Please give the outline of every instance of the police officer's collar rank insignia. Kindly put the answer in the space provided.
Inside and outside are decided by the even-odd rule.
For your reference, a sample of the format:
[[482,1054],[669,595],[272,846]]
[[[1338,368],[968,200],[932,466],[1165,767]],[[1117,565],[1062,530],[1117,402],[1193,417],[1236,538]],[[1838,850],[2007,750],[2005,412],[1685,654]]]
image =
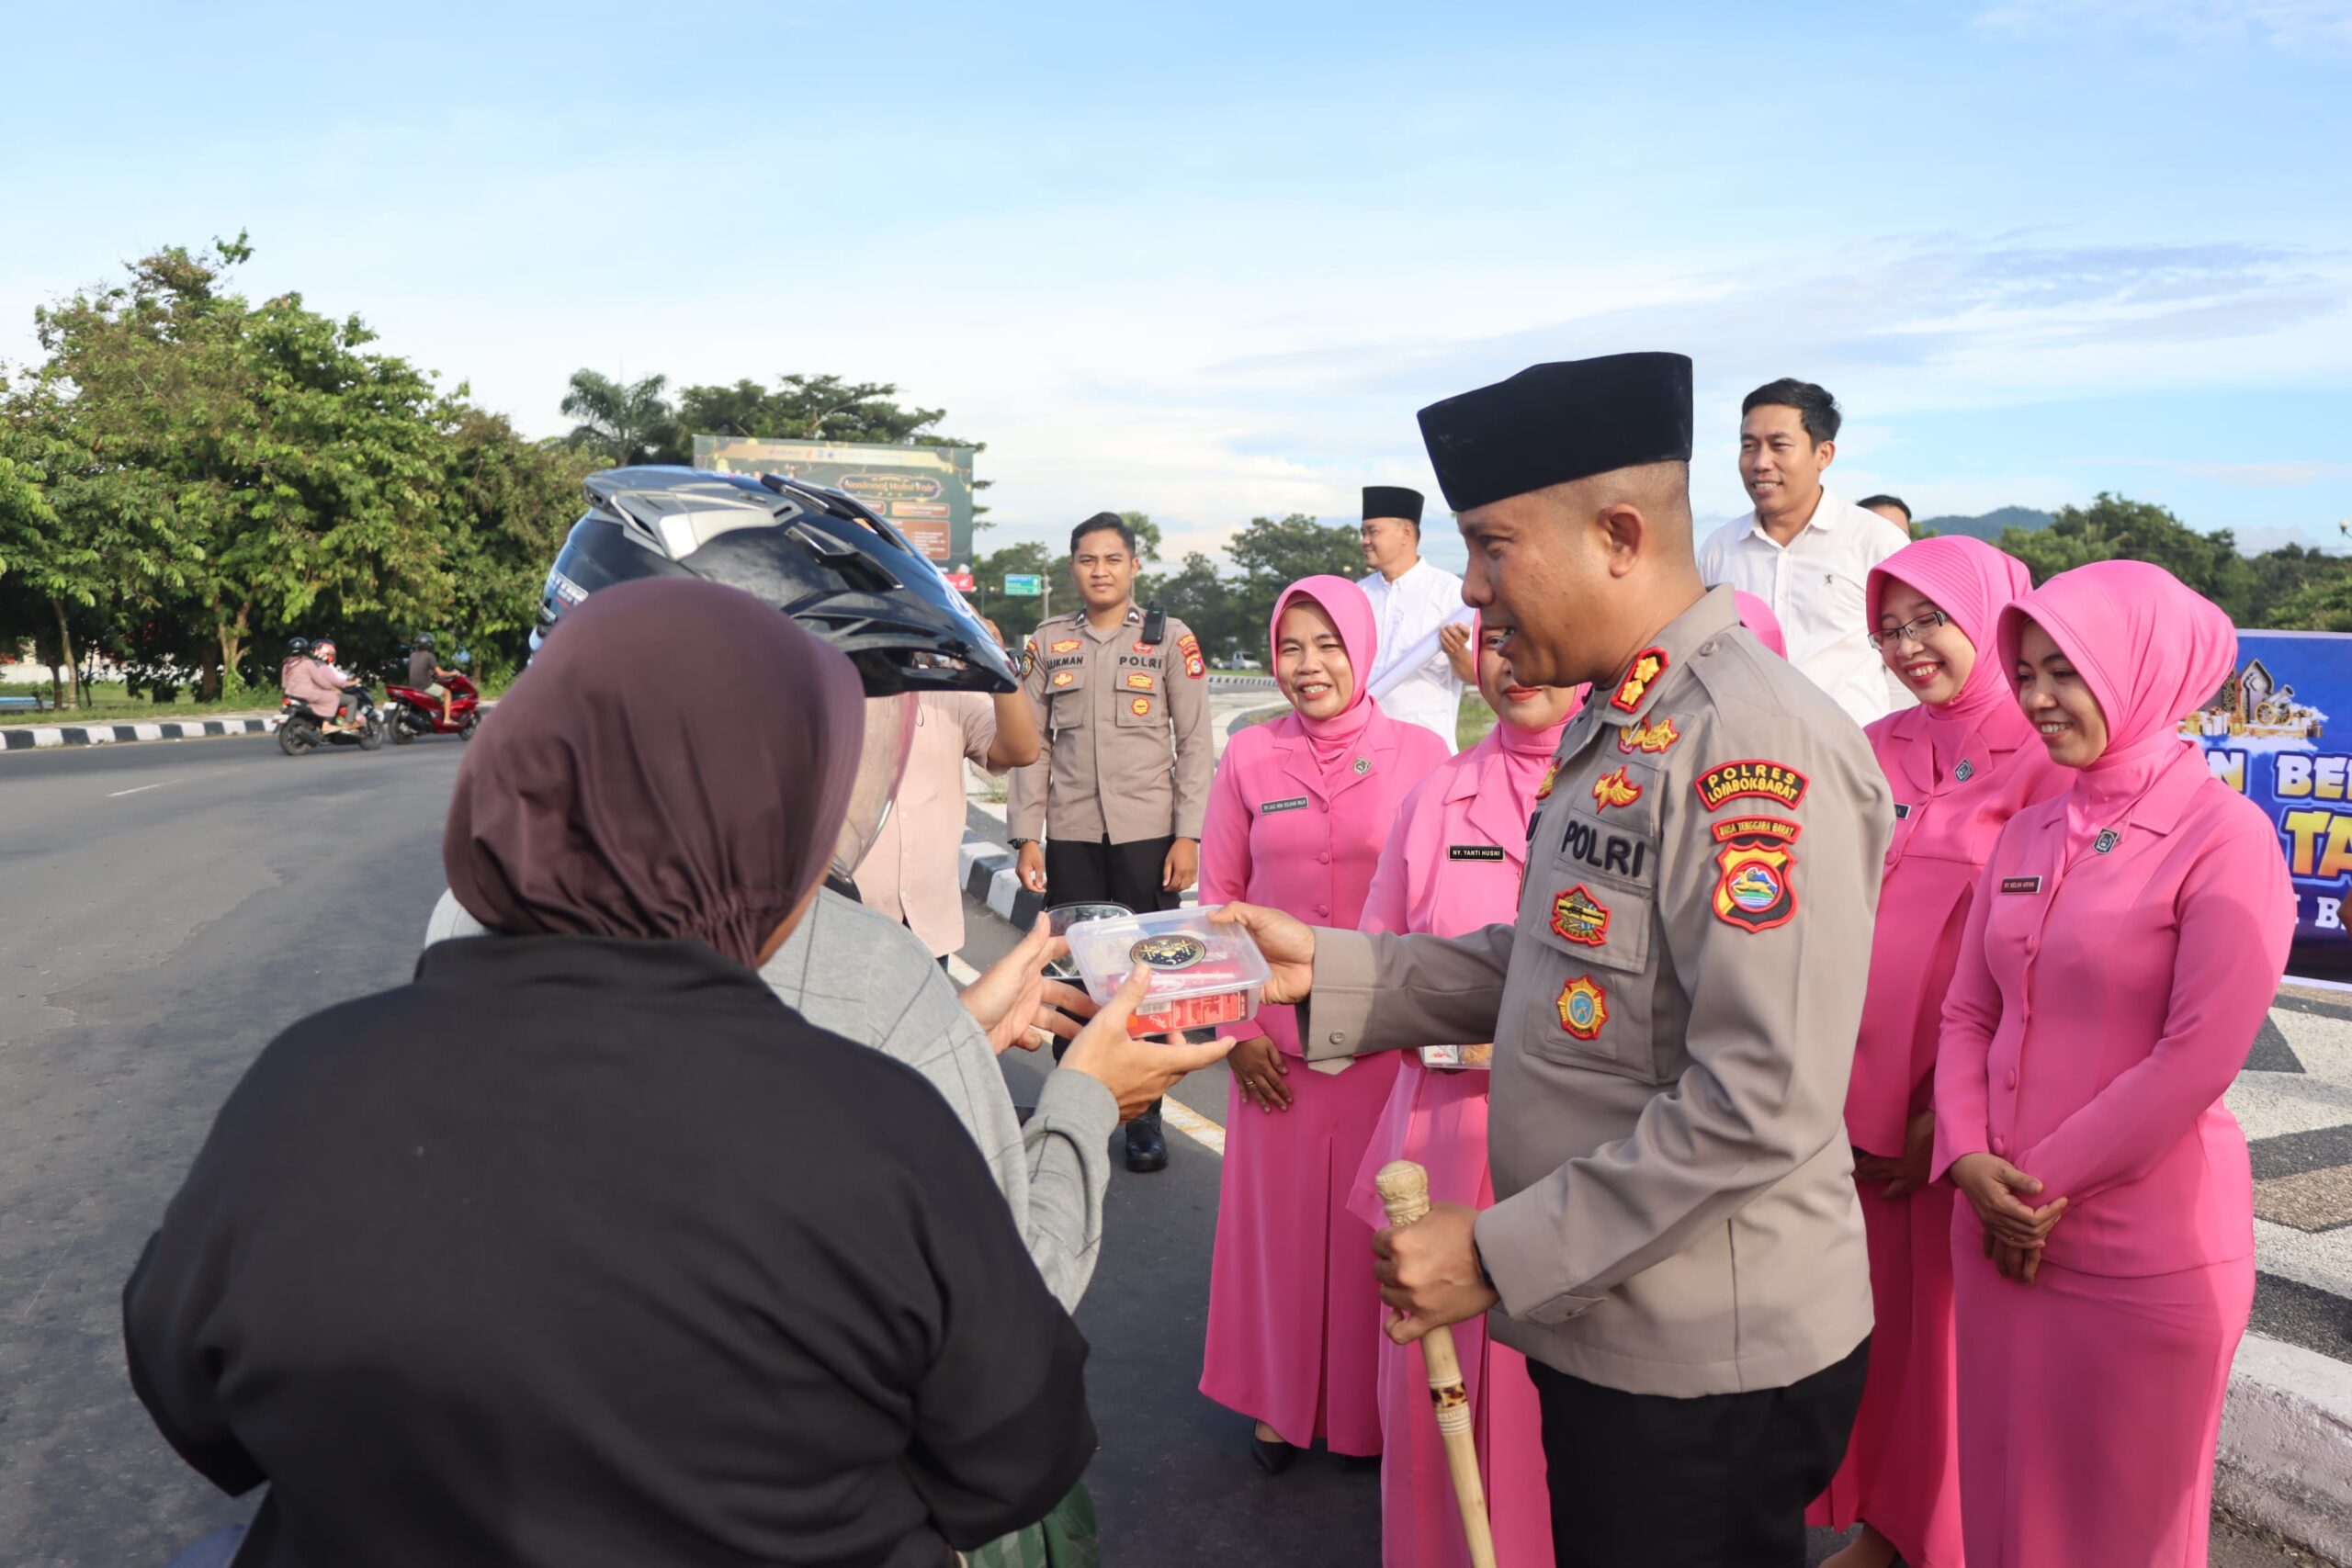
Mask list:
[[2093,845],[2094,852],[2100,854],[2106,854],[2111,852],[2120,840],[2120,835],[2115,829],[2109,829],[2101,831],[2095,840]]
[[1611,700],[1611,705],[1617,710],[1630,714],[1636,710],[1649,687],[1668,667],[1669,658],[1662,649],[1650,648],[1636,655],[1628,668]]
[[1557,895],[1551,907],[1550,930],[1566,942],[1595,947],[1604,944],[1611,912],[1591,896],[1585,885],[1579,884]]
[[1588,975],[1568,980],[1556,999],[1556,1009],[1562,1028],[1574,1038],[1589,1042],[1596,1039],[1608,1020],[1609,1012],[1605,993]]
[[1595,781],[1591,793],[1599,809],[1630,805],[1638,799],[1643,792],[1642,787],[1632,783],[1627,769],[1622,766],[1612,773],[1602,775]]
[[1549,765],[1541,781],[1533,798],[1538,801],[1547,800],[1558,780],[1562,765],[1556,757]]
[[1973,761],[1962,761],[1954,771],[1953,776],[1956,782],[1967,782],[1973,775],[1974,771]]
[[1654,754],[1663,753],[1679,739],[1671,717],[1661,717],[1650,725],[1632,724],[1620,732],[1617,743],[1622,753],[1630,754],[1636,752]]
[[1736,797],[1753,796],[1772,800],[1785,807],[1795,807],[1802,800],[1810,782],[1805,775],[1786,765],[1767,760],[1741,760],[1707,769],[1694,780],[1694,787],[1706,810],[1713,812]]
[[1713,897],[1713,913],[1724,922],[1749,931],[1762,931],[1789,922],[1798,910],[1792,878],[1795,859],[1790,847],[1802,831],[1798,825],[1770,818],[1751,817],[1727,819],[1713,825],[1720,874]]

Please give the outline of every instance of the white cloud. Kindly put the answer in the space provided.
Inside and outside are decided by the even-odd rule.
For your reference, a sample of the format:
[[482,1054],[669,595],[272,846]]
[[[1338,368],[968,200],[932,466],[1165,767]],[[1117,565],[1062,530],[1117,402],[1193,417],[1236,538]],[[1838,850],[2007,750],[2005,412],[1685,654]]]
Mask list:
[[2345,0],[2027,0],[1989,6],[1977,14],[1976,22],[1988,30],[2017,35],[2046,34],[2064,30],[2108,32],[2122,29],[2154,32],[2198,45],[2247,39],[2282,48],[2352,44],[2352,4]]

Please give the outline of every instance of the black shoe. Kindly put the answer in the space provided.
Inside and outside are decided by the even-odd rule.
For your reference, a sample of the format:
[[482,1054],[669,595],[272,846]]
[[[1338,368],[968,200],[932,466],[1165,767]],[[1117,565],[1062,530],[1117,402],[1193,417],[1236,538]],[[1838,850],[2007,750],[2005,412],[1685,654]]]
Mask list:
[[1278,1439],[1271,1442],[1257,1436],[1253,1427],[1250,1438],[1250,1450],[1253,1460],[1261,1469],[1270,1475],[1281,1475],[1290,1469],[1296,1458],[1297,1449]]
[[1125,1164],[1130,1172],[1140,1174],[1159,1171],[1168,1165],[1168,1154],[1159,1109],[1156,1105],[1126,1124],[1125,1132]]

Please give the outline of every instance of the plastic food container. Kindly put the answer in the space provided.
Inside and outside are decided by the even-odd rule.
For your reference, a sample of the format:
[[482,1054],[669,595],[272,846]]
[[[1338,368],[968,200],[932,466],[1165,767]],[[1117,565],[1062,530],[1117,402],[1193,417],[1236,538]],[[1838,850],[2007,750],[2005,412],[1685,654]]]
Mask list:
[[1138,960],[1152,970],[1148,994],[1127,1023],[1130,1035],[1144,1036],[1195,1029],[1220,1029],[1255,1017],[1271,971],[1247,931],[1237,925],[1213,925],[1200,909],[1177,909],[1090,920],[1072,925],[1066,933],[1088,992],[1098,1004],[1109,1002]]

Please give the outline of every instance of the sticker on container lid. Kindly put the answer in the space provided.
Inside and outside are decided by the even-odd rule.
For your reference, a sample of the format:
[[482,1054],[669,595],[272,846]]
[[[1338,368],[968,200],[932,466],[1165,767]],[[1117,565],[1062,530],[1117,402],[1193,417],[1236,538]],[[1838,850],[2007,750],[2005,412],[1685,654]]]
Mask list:
[[1208,945],[1199,938],[1184,933],[1169,933],[1141,938],[1129,950],[1130,961],[1142,963],[1154,970],[1168,972],[1190,968],[1208,956]]

